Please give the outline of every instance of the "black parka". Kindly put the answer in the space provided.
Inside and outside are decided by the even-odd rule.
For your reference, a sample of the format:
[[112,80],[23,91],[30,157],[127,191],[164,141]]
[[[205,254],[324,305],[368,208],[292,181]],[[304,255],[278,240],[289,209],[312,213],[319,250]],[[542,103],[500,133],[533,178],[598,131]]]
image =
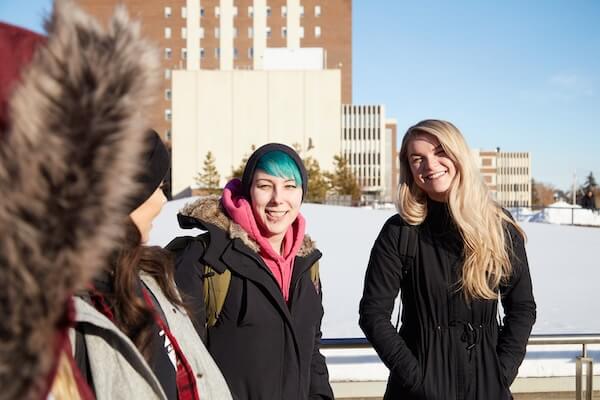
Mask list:
[[[429,201],[427,219],[415,228],[418,239],[416,256],[412,267],[402,266],[399,251],[400,235],[408,232],[401,228],[407,224],[397,214],[386,222],[374,244],[366,274],[364,291],[360,306],[360,326],[386,366],[391,370],[384,399],[473,400],[500,400],[512,398],[509,387],[515,378],[526,351],[526,346],[536,315],[536,309],[523,239],[512,226],[506,227],[513,247],[509,254],[514,272],[508,282],[500,288],[505,316],[502,330],[497,322],[497,300],[475,300],[468,303],[458,285],[463,261],[463,242],[445,204]],[[398,334],[390,321],[395,299],[400,289],[402,305],[402,324]]]
[[177,257],[176,281],[179,288],[193,304],[193,310],[201,321],[206,320],[203,301],[202,276],[204,265],[209,265],[215,270],[221,272],[227,268],[232,272],[228,293],[219,317],[214,327],[209,327],[206,336],[207,347],[225,377],[235,399],[244,400],[280,400],[333,399],[325,359],[319,351],[323,310],[319,285],[315,286],[310,277],[310,267],[322,256],[307,236],[294,262],[289,299],[287,305],[275,279],[257,252],[257,246],[238,225],[232,222],[221,210],[218,199],[211,197],[187,206],[179,217],[180,225],[185,228],[197,227],[208,232],[209,242],[206,249],[202,241],[192,240]]

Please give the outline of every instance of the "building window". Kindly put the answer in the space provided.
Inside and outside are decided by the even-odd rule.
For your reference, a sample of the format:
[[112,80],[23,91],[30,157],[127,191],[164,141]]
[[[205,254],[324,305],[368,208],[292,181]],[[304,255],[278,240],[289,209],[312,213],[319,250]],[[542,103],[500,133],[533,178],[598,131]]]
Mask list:
[[165,7],[164,10],[164,17],[166,18],[170,18],[172,14],[172,10],[171,7]]
[[166,122],[167,121],[171,121],[172,117],[172,113],[171,109],[165,109],[164,113]]
[[214,9],[214,13],[216,17],[220,16],[220,10],[219,6],[215,6]]
[[321,30],[320,26],[315,26],[314,30],[314,34],[316,38],[322,37],[321,36]]
[[214,36],[215,38],[219,38],[219,27],[215,27],[214,30]]
[[286,38],[287,36],[287,29],[286,27],[282,27],[281,30],[281,34],[282,38]]
[[304,38],[304,27],[301,26],[299,30],[299,36],[300,38]]
[[165,69],[165,73],[164,75],[166,80],[172,79],[171,78],[171,70],[169,69]]
[[216,59],[217,57],[217,60],[220,56],[220,48],[216,47],[218,48],[215,48],[214,53]]
[[199,29],[199,37],[200,39],[204,38],[204,29],[205,28],[201,27]]
[[253,6],[248,6],[248,17],[253,17]]
[[300,17],[304,17],[304,6],[300,6]]
[[266,15],[267,17],[271,16],[271,8],[272,7],[268,6],[266,8]]
[[248,49],[248,58],[251,59],[253,58],[253,48],[251,47],[249,48]]
[[233,37],[236,38],[238,37],[238,29],[234,27],[233,30]]
[[181,37],[182,39],[186,39],[187,37],[187,29],[184,27],[182,27],[181,30]]
[[281,5],[281,15],[282,17],[286,17],[287,15],[287,6],[283,5],[282,7]]
[[269,38],[271,37],[271,27],[267,27],[266,30],[266,37]]
[[236,17],[238,16],[238,10],[237,6],[234,6],[233,9],[233,16]]
[[204,17],[205,15],[205,10],[202,6],[200,9],[200,17]]
[[320,5],[316,5],[314,8],[314,11],[315,17],[319,17],[321,14],[321,9]]
[[181,17],[184,19],[188,18],[187,17],[187,9],[186,7],[182,7],[181,10]]
[[205,51],[204,48],[201,47],[200,50],[200,58],[203,59],[205,55]]
[[164,30],[164,35],[166,39],[170,39],[172,35],[172,32],[170,27],[165,27]]
[[237,47],[236,49],[235,47],[233,50],[233,55],[234,59],[237,59],[239,54],[238,51]]
[[184,60],[188,59],[187,58],[187,48],[182,48],[181,51],[181,58]]
[[171,89],[166,89],[165,92],[165,100],[170,101],[171,99]]
[[248,27],[248,38],[252,38],[253,36],[253,29],[252,27]]
[[165,132],[165,136],[167,140],[171,140],[172,136],[171,133],[171,129],[167,129]]
[[165,47],[164,52],[165,59],[171,59],[172,55],[172,49],[170,48],[166,48]]

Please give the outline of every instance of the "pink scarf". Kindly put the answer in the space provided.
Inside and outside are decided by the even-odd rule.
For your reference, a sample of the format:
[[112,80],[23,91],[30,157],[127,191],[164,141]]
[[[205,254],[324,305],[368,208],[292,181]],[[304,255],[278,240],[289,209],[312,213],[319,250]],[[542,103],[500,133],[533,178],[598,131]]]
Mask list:
[[295,257],[303,242],[305,229],[305,221],[302,215],[298,214],[297,218],[288,229],[284,237],[282,245],[283,251],[281,255],[273,249],[270,243],[267,239],[261,232],[258,226],[249,201],[241,195],[241,181],[238,179],[233,179],[225,186],[221,200],[221,203],[232,220],[243,228],[253,240],[257,242],[260,249],[259,254],[275,278],[280,288],[286,302],[288,301],[292,274]]

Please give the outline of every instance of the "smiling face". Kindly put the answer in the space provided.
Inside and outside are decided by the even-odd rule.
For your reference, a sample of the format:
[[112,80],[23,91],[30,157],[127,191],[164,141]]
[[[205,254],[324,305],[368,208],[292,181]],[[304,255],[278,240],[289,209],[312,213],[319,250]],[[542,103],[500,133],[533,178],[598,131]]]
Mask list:
[[132,212],[130,213],[130,217],[140,232],[142,243],[146,243],[149,239],[149,235],[152,225],[153,220],[157,217],[166,201],[166,198],[161,187],[159,187],[146,201]]
[[412,176],[417,186],[427,194],[429,198],[436,201],[443,202],[447,201],[448,192],[452,182],[456,175],[456,167],[454,163],[448,156],[442,147],[439,141],[434,135],[425,132],[421,132],[414,135],[407,144],[407,156]]
[[270,175],[258,168],[253,177],[250,192],[252,210],[262,234],[268,238],[283,238],[288,229],[296,219],[298,215],[302,201],[302,187],[298,185],[294,179],[282,178]]

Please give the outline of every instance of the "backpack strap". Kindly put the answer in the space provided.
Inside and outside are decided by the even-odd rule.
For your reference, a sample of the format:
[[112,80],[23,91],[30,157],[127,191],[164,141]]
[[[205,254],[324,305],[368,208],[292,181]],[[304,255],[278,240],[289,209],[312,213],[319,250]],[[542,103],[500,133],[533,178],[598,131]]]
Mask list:
[[[401,279],[407,275],[414,266],[417,254],[418,246],[418,234],[417,227],[412,225],[402,225],[400,233],[400,238],[398,246],[399,255],[401,262]],[[397,317],[396,325],[395,326],[397,331],[400,324],[401,311],[399,306]]]
[[219,317],[225,301],[229,288],[231,280],[231,273],[229,269],[226,269],[223,273],[219,273],[208,265],[204,265],[203,284],[203,293],[207,319],[206,327],[213,327],[216,323]]
[[412,268],[417,255],[418,245],[418,236],[417,227],[410,225],[402,225],[400,233],[399,254],[402,264],[401,277],[404,277]]

